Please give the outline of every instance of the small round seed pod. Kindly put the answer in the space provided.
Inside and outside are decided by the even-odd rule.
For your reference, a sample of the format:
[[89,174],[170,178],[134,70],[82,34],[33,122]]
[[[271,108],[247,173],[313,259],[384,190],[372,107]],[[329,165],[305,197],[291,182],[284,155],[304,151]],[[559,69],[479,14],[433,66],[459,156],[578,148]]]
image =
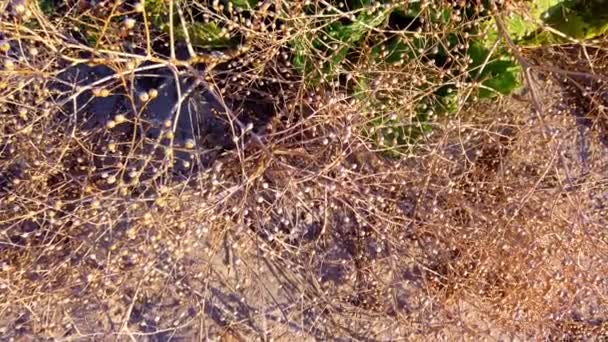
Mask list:
[[5,59],[3,64],[5,69],[8,70],[14,70],[15,68],[15,63],[10,59]]
[[194,140],[193,139],[189,139],[184,143],[184,147],[188,149],[192,149],[194,148],[196,144]]
[[136,23],[135,19],[131,18],[125,18],[125,20],[123,22],[123,26],[128,30],[133,29]]
[[8,41],[4,40],[0,41],[0,52],[8,52],[10,49],[10,45]]
[[145,102],[149,101],[150,97],[148,93],[146,92],[142,92],[138,94],[138,97],[141,102]]
[[126,118],[124,114],[119,114],[114,117],[114,121],[118,124],[122,123],[128,120]]
[[155,89],[151,89],[148,91],[148,95],[150,99],[153,99],[157,97],[158,95],[158,91]]
[[139,2],[134,5],[134,11],[138,13],[140,13],[144,12],[145,8],[145,6],[143,2]]

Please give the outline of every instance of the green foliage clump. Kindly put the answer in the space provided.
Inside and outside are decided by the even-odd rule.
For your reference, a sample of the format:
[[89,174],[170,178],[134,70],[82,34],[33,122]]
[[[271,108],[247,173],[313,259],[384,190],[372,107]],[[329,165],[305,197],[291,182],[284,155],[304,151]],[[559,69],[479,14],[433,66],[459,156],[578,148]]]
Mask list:
[[[477,6],[470,4],[463,7],[439,1],[426,4],[417,1],[395,2],[349,1],[331,1],[328,6],[310,5],[305,9],[305,15],[316,19],[304,21],[306,27],[314,27],[290,41],[294,65],[309,85],[329,84],[341,86],[363,103],[365,108],[375,115],[371,120],[370,137],[377,141],[390,141],[393,147],[409,146],[432,127],[432,120],[439,116],[452,114],[472,99],[489,99],[502,95],[508,95],[521,86],[521,68],[508,53],[497,29],[493,16],[488,11],[489,1]],[[608,29],[608,7],[605,0],[538,0],[527,3],[530,14],[537,22],[519,13],[504,17],[507,33],[518,45],[525,46],[568,42],[563,37],[542,27],[548,26],[568,37],[576,39],[589,39],[604,34]],[[421,82],[399,76],[392,77],[399,86],[374,88],[374,84],[386,82],[386,75],[409,75],[422,78]],[[396,112],[401,119],[389,123],[384,118]],[[397,103],[406,101],[409,105],[400,107]],[[345,74],[351,81],[345,82]]]
[[[170,18],[170,7],[166,0],[148,0],[145,2],[146,14],[153,27],[168,35],[170,34],[172,28],[175,39],[183,41],[186,37],[185,30],[187,30],[190,42],[193,46],[202,48],[215,49],[237,46],[237,42],[228,35],[222,29],[216,21],[204,21],[198,18],[187,20],[184,28],[178,15],[177,9],[174,9],[172,14],[173,18],[173,26],[171,29]],[[238,7],[245,7],[255,5],[256,1],[237,0],[231,2]]]
[[[343,88],[362,103],[365,110],[373,114],[368,130],[370,138],[386,146],[388,151],[410,149],[417,139],[431,129],[433,120],[439,116],[453,114],[470,98],[491,98],[501,94],[508,94],[519,86],[519,66],[509,59],[503,49],[492,49],[485,45],[481,24],[492,20],[483,6],[460,7],[438,1],[426,6],[420,2],[403,2],[333,1],[330,6],[311,5],[305,9],[306,15],[316,20],[304,20],[302,26],[313,27],[290,42],[294,65],[309,85],[330,84]],[[399,120],[385,120],[396,113]]]
[[519,76],[521,71],[521,67],[512,61],[506,53],[502,52],[496,56],[492,56],[487,48],[486,49],[480,41],[475,41],[471,43],[467,53],[471,58],[472,62],[470,72],[471,78],[481,81],[481,86],[479,90],[479,98],[491,98],[499,94],[508,95],[520,86]]
[[[438,117],[453,115],[472,100],[493,98],[511,93],[521,85],[521,68],[507,52],[489,10],[490,2],[456,4],[448,2],[345,0],[303,2],[296,16],[290,7],[273,7],[277,18],[291,18],[284,21],[278,20],[274,24],[289,28],[293,34],[286,35],[281,48],[288,50],[291,64],[308,88],[332,87],[357,100],[365,113],[371,116],[366,130],[370,139],[380,143],[383,149],[401,152],[410,149],[420,137],[429,132]],[[172,11],[166,0],[146,0],[142,16],[146,25],[154,29],[154,40],[168,41],[171,33],[176,41],[189,40],[194,48],[217,50],[242,45],[248,30],[244,20],[248,18],[258,25],[265,20],[256,16],[263,4],[256,0],[226,0],[188,5],[175,1]],[[539,21],[530,20],[521,13],[505,17],[505,24],[509,34],[516,43],[525,46],[563,42],[564,38],[542,28],[541,22],[566,36],[577,39],[591,38],[605,33],[608,28],[608,16],[602,0],[537,0],[529,3],[529,14]],[[91,26],[102,30],[89,30],[86,18],[81,20],[86,39],[94,46],[107,37],[106,22],[121,21],[121,14],[110,14],[108,18],[90,18]],[[44,12],[53,13],[50,0],[40,0],[39,5]]]
[[[608,32],[608,1],[602,0],[569,0],[561,2],[550,8],[542,14],[542,18],[546,25],[564,34],[568,37],[580,40],[591,39],[602,35]],[[568,39],[550,32],[544,32],[534,37],[534,40],[539,43],[558,43],[567,42]]]
[[519,45],[527,47],[556,44],[569,43],[573,40],[582,40],[593,39],[608,33],[608,1],[604,0],[534,0],[530,5],[529,17],[519,14],[513,14],[506,22],[508,32]]

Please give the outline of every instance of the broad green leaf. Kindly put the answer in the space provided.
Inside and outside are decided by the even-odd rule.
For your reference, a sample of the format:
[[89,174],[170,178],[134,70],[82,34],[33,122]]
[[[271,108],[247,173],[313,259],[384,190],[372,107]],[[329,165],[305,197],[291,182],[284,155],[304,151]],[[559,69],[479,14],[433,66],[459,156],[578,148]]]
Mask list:
[[507,95],[509,94],[520,86],[520,77],[521,69],[519,65],[515,65],[513,62],[506,60],[500,60],[489,63],[487,67],[487,71],[484,71],[482,85],[491,89],[491,90],[483,88],[479,90],[479,96],[482,98],[488,98],[495,97],[499,93],[503,95]]
[[[510,16],[504,18],[505,28],[510,37],[516,42],[521,43],[523,39],[538,31],[539,25],[542,21],[543,14],[553,7],[564,1],[565,0],[534,0],[529,3],[529,14],[531,18],[515,12]],[[483,44],[487,47],[491,47],[498,37],[498,32],[494,20],[487,21],[488,29],[488,35]]]
[[608,1],[604,0],[572,0],[560,3],[552,7],[543,14],[543,19],[548,25],[573,38],[580,39],[590,39],[608,32]]
[[[608,33],[608,1],[604,0],[543,0],[545,1],[537,1],[542,4],[534,14],[539,18],[547,25],[572,39],[577,39],[582,40],[595,38]],[[523,46],[535,46],[553,44],[569,43],[571,41],[558,34],[537,27],[536,30],[521,39],[518,43]]]
[[[474,80],[481,81],[483,86],[491,89],[480,89],[479,96],[482,98],[490,98],[502,94],[507,95],[520,86],[520,80],[521,67],[517,64],[509,59],[503,54],[503,57],[497,56],[489,56],[489,50],[480,42],[472,42],[467,51],[468,56],[473,60],[469,72],[470,77]],[[484,65],[487,58],[488,62]]]

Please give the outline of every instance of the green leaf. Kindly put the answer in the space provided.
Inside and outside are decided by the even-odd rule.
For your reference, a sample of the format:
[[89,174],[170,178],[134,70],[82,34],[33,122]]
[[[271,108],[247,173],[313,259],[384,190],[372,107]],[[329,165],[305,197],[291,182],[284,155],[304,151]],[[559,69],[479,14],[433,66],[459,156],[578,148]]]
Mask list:
[[[165,26],[168,26],[169,8],[167,4],[164,0],[146,0],[145,5],[146,15],[154,27],[161,29]],[[177,17],[174,13],[174,18],[177,19]]]
[[385,62],[386,63],[395,63],[399,61],[404,57],[408,56],[408,59],[415,57],[414,53],[410,47],[405,44],[402,40],[397,37],[393,37],[384,44],[385,51],[386,55],[382,58],[383,52],[382,47],[378,45],[374,46],[371,50],[371,55],[377,63]]
[[229,0],[228,2],[232,3],[235,7],[240,8],[247,9],[251,9],[255,7],[258,3],[258,0]]
[[511,93],[521,85],[519,76],[521,72],[521,67],[508,60],[492,61],[487,67],[487,71],[483,73],[484,78],[482,85],[490,89],[482,88],[478,91],[481,98],[489,98],[497,96],[498,94],[507,95]]
[[[188,26],[188,32],[193,45],[201,47],[213,48],[228,47],[234,45],[228,37],[222,34],[221,28],[214,22],[204,23],[194,22]],[[183,30],[180,25],[175,32],[177,32],[176,36],[180,39],[184,38]]]
[[348,24],[344,24],[340,22],[335,22],[329,26],[329,35],[333,38],[346,43],[355,43],[362,39],[364,35],[380,25],[385,21],[389,13],[388,9],[372,15],[368,14],[364,11],[360,12],[352,23]]
[[437,108],[437,112],[443,114],[443,113],[450,114],[456,113],[459,107],[458,94],[456,91],[451,92],[451,93],[443,95],[439,98],[439,102]]
[[[193,45],[198,47],[209,48],[219,48],[232,47],[236,45],[228,36],[223,35],[222,31],[216,22],[203,23],[195,21],[187,24],[188,35]],[[154,27],[167,34],[170,34],[169,17],[169,7],[164,0],[147,0],[145,4],[147,16]],[[173,29],[176,39],[183,40],[185,39],[184,29],[175,10],[173,21],[175,25]]]
[[[545,24],[570,38],[582,40],[595,38],[608,33],[608,1],[604,0],[543,0],[538,2],[537,10],[532,14],[536,17],[542,19]],[[558,34],[537,27],[534,32],[524,37],[519,41],[519,45],[531,47],[543,45],[567,43],[571,41]]]
[[[521,45],[524,45],[524,39],[534,34],[538,31],[540,27],[539,25],[542,21],[543,13],[545,13],[551,8],[563,2],[565,0],[534,0],[529,5],[529,10],[530,18],[515,12],[510,16],[504,18],[504,22],[506,30],[510,37],[516,42]],[[489,25],[488,30],[488,34],[483,44],[487,47],[491,47],[498,37],[498,33],[495,21],[491,20],[485,25]]]
[[608,32],[608,1],[604,0],[570,0],[558,4],[552,7],[542,15],[546,24],[575,39],[591,39]]
[[342,47],[342,48],[332,55],[329,62],[324,69],[324,73],[328,75],[332,76],[337,73],[341,63],[342,63],[350,49],[347,47]]
[[[469,73],[471,79],[481,81],[483,86],[478,93],[481,98],[489,98],[494,97],[500,94],[507,95],[520,86],[520,80],[521,67],[517,64],[509,59],[505,52],[499,51],[500,55],[494,56],[489,56],[489,50],[480,42],[471,42],[467,54],[472,60],[471,67]],[[486,59],[488,62],[484,65]]]
[[[298,71],[305,77],[308,82],[317,83],[321,76],[311,66],[318,65],[321,57],[327,60],[322,69],[326,79],[331,79],[341,72],[340,67],[347,57],[350,51],[360,44],[361,40],[375,28],[381,25],[385,22],[391,10],[386,9],[368,15],[366,11],[361,11],[352,22],[346,23],[339,21],[333,21],[324,28],[313,35],[305,35],[292,40],[289,44],[293,53],[292,62]],[[312,42],[312,46],[304,45],[304,38]],[[331,47],[337,43],[338,48]],[[361,1],[360,5],[364,5],[365,1]]]
[[53,0],[39,0],[38,3],[40,8],[44,14],[48,15],[52,15],[54,12],[55,11],[54,8]]

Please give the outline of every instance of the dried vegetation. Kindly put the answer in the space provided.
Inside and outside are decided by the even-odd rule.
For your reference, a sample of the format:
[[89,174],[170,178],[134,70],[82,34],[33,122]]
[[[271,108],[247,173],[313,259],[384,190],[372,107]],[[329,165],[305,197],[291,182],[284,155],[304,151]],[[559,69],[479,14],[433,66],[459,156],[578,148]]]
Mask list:
[[[464,37],[480,18],[459,16],[467,10],[501,19],[524,5],[508,3],[490,6],[453,3],[447,27],[433,23],[433,1],[422,6],[420,27],[403,41],[429,37],[418,49],[431,51],[445,42],[449,68],[421,54],[384,64],[370,59],[378,45],[381,57],[391,56],[380,46],[409,28],[370,22],[361,13],[373,14],[409,4],[395,1],[351,10],[329,1],[286,2],[126,1],[11,1],[0,2],[0,116],[0,336],[16,340],[295,340],[575,340],[606,339],[608,323],[608,187],[607,46],[602,40],[514,50],[499,28],[498,36],[526,73],[524,90],[516,95],[472,102],[495,85],[472,77],[468,40],[450,48],[450,35],[458,29]],[[345,26],[350,37],[314,38],[326,26],[355,19],[359,26]],[[361,56],[335,57],[342,45],[358,44]],[[458,94],[449,109],[434,107],[446,98],[446,88]],[[325,51],[317,42],[330,39],[336,45]]]

